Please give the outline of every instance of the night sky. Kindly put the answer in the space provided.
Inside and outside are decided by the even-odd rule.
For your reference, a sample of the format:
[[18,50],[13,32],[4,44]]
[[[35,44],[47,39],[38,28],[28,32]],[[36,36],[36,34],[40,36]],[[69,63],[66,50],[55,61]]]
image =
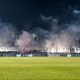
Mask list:
[[[11,22],[12,24],[16,25],[16,29],[17,28],[20,30],[25,29],[24,25],[26,24],[30,24],[32,26],[27,30],[31,29],[30,30],[34,28],[39,26],[41,22],[40,17],[40,15],[43,15],[47,17],[51,16],[55,18],[58,18],[60,23],[65,23],[69,22],[72,18],[72,14],[71,13],[73,12],[70,12],[74,9],[76,9],[80,10],[80,1],[78,0],[0,0],[0,15],[1,21],[7,22]],[[48,29],[48,28],[44,26],[40,26],[43,27],[41,28]]]

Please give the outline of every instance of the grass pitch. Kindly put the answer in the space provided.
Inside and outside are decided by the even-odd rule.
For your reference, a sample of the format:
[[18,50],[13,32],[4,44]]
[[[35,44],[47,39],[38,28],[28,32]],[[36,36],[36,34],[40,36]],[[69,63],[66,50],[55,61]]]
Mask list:
[[0,80],[80,80],[80,57],[66,58],[68,57],[31,57],[33,58],[27,57],[18,57],[20,58],[14,57],[1,57],[0,60]]

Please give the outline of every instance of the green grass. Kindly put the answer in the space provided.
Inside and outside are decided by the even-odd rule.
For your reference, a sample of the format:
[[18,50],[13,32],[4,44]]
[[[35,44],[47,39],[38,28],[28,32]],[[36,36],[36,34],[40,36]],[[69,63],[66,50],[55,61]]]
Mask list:
[[33,58],[27,57],[23,57],[19,58],[15,57],[1,57],[0,60],[0,80],[80,80],[80,57],[66,58],[68,57],[31,57]]

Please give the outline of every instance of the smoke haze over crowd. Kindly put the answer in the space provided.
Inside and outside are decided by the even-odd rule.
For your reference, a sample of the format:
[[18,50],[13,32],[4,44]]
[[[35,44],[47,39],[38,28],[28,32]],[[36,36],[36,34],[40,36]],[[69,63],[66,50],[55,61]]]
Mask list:
[[[73,0],[73,5],[71,1],[72,0],[66,2],[65,0],[61,1],[63,2],[57,1],[41,1],[39,0],[39,2],[35,1],[23,1],[22,3],[22,1],[17,5],[18,2],[13,1],[13,3],[14,5],[16,2],[16,6],[12,5],[10,9],[9,7],[11,6],[12,2],[6,3],[8,13],[1,15],[1,12],[0,14],[1,18],[0,25],[0,48],[1,46],[12,47],[17,47],[23,52],[27,47],[27,49],[37,48],[42,49],[40,48],[46,49],[51,48],[49,49],[56,48],[56,46],[59,50],[59,52],[61,48],[70,47],[79,47],[80,41],[79,43],[80,37],[80,13],[79,4],[74,2]],[[12,6],[14,8],[13,13],[18,12],[15,15],[15,16],[11,13],[9,13],[12,9],[11,10]],[[20,4],[23,5],[19,11],[16,10],[20,7]],[[28,3],[31,4],[29,7]],[[8,7],[9,9],[9,11],[8,12]],[[5,3],[3,2],[2,2],[3,4]],[[26,4],[23,3],[25,2]],[[9,3],[10,5],[8,6]],[[4,10],[5,12],[5,7]],[[26,10],[21,10],[24,9]],[[20,15],[19,13],[20,11]],[[40,5],[37,5],[38,4]]]

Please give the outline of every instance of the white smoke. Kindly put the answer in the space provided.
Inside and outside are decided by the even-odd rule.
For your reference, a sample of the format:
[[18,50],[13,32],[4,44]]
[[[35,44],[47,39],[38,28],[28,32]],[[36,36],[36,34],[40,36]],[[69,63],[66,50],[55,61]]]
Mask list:
[[[44,46],[47,51],[56,52],[64,52],[65,47],[66,48],[70,48],[79,47],[76,43],[77,43],[80,38],[79,39],[80,33],[80,24],[78,23],[79,24],[74,23],[66,24],[61,26],[61,25],[58,25],[58,19],[54,19],[50,20],[51,22],[50,21],[51,26],[50,24],[51,30],[50,32],[49,30],[49,35],[47,39],[45,41],[45,45]],[[47,20],[52,19],[48,17],[50,19],[44,18]],[[65,28],[61,29],[62,26],[63,26]]]
[[[30,28],[30,26],[26,27],[27,29],[21,32],[23,33],[18,35],[17,35],[16,31],[17,32],[13,25],[10,23],[6,23],[0,22],[0,48],[1,46],[4,47],[4,46],[9,47],[14,46],[19,48],[20,51],[24,53],[26,50],[31,49],[38,49],[42,48],[47,50],[50,51],[60,51],[58,52],[64,51],[61,49],[65,48],[80,47],[75,43],[78,42],[79,42],[80,38],[80,22],[79,24],[80,19],[78,18],[76,21],[78,22],[71,23],[67,23],[60,25],[58,24],[59,20],[57,18],[53,18],[52,16],[45,17],[47,16],[42,15],[40,16],[41,18],[41,25],[36,27],[34,29],[33,28],[31,33],[28,28]],[[74,10],[73,11],[74,16],[75,14],[79,14],[80,12],[80,11]],[[46,28],[48,29],[44,29],[44,25]],[[80,17],[80,15],[77,16]],[[17,36],[19,37],[16,37]]]
[[14,46],[15,38],[16,34],[16,30],[12,24],[8,23],[6,23],[0,22],[0,47],[7,47]]
[[[19,51],[23,53],[29,50],[33,50],[31,49],[36,46],[33,44],[35,43],[34,39],[36,35],[34,34],[32,34],[26,31],[22,31],[22,34],[18,36],[20,37],[16,40],[16,45],[19,49]],[[33,45],[34,45],[34,46],[33,47]]]

